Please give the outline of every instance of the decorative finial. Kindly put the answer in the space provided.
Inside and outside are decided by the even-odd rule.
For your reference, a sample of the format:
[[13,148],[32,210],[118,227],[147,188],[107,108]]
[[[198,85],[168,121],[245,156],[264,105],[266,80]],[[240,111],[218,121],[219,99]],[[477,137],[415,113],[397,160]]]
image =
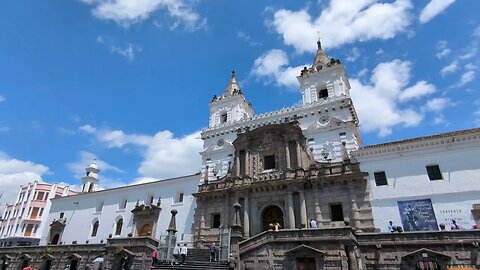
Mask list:
[[322,49],[321,44],[320,37],[320,33],[321,32],[317,31],[317,45],[318,49]]
[[236,78],[236,75],[235,70],[232,70],[232,78]]

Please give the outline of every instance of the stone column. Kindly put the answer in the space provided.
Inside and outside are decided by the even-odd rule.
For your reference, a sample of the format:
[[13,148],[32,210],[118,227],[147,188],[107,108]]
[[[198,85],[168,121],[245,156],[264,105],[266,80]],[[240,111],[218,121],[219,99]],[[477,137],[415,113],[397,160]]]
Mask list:
[[300,211],[301,225],[302,223],[305,227],[305,229],[308,225],[307,217],[306,206],[305,193],[302,191],[299,192],[300,202]]
[[234,209],[234,217],[232,223],[231,229],[230,242],[231,252],[233,253],[237,253],[238,251],[238,243],[242,241],[243,239],[243,230],[241,225],[240,214],[239,210],[240,211],[241,206],[238,202],[233,205]]
[[296,140],[296,144],[297,158],[297,165],[298,167],[303,168],[301,151],[301,147],[299,142],[297,141]]
[[252,234],[257,234],[261,232],[260,227],[260,218],[258,215],[258,210],[257,205],[255,200],[254,200],[248,204],[252,203],[251,204],[250,208],[251,210],[251,218],[252,216],[251,222],[251,226],[250,230],[252,231]]
[[285,143],[286,160],[286,165],[287,169],[291,169],[291,163],[290,158],[289,145],[287,140]]
[[347,254],[349,261],[349,269],[352,270],[358,270],[358,264],[355,250],[355,246],[346,246],[346,247],[348,254]]
[[245,151],[245,162],[244,160],[245,168],[245,175],[249,175],[250,173],[250,163],[248,162],[249,160],[249,153],[246,149]]
[[235,154],[235,163],[236,171],[235,173],[237,177],[240,176],[240,162],[239,151],[236,151]]
[[290,229],[294,229],[295,227],[295,220],[293,204],[293,197],[292,192],[290,192],[288,193],[287,202],[287,208],[288,224],[288,228]]
[[171,260],[172,258],[173,250],[175,246],[176,242],[176,238],[175,233],[177,232],[176,227],[176,219],[175,217],[178,212],[176,209],[172,209],[171,212],[172,215],[171,218],[168,229],[167,230],[168,233],[166,241],[168,246],[167,249],[166,260]]
[[244,201],[243,225],[244,231],[244,236],[247,238],[251,237],[250,236],[250,229],[249,210],[249,200],[248,196],[245,196]]

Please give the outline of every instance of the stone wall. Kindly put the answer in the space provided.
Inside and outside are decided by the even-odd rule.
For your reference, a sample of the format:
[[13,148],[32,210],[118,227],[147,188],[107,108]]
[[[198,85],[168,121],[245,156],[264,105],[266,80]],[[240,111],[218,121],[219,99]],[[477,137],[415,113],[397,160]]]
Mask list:
[[[8,247],[0,248],[0,268],[8,270],[21,270],[24,266],[30,265],[37,269],[65,270],[68,265],[70,270],[84,270],[87,266],[94,270],[94,260],[99,261],[103,261],[101,269],[122,269],[126,265],[125,269],[138,270],[148,269],[152,263],[151,255],[152,251],[158,246],[158,241],[149,237],[141,237],[137,238],[112,238],[108,239],[106,244],[90,244],[60,245],[17,247]],[[7,268],[3,268],[6,262]]]
[[446,269],[447,265],[480,265],[479,248],[480,230],[445,231],[439,232],[413,232],[388,234],[384,233],[357,233],[349,227],[330,229],[311,229],[268,231],[239,243],[240,269],[299,269],[301,263],[303,267],[314,267],[318,269],[338,270],[343,269],[355,270],[364,269],[415,269],[417,262],[437,262],[440,270]]

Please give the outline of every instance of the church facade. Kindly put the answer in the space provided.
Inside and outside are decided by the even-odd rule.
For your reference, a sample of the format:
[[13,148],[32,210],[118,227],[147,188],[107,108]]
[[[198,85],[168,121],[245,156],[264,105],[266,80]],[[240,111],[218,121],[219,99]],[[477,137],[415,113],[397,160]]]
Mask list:
[[[42,269],[84,269],[93,260],[104,261],[106,269],[147,269],[151,263],[151,251],[160,246],[165,253],[163,258],[169,259],[172,249],[166,246],[174,235],[177,243],[204,249],[214,242],[223,250],[220,258],[226,260],[230,251],[237,257],[240,269],[324,269],[333,270],[400,269],[446,270],[453,265],[480,265],[480,230],[474,228],[480,224],[480,167],[476,158],[480,152],[480,130],[474,129],[362,147],[358,119],[350,94],[350,85],[343,65],[339,60],[328,57],[318,41],[318,49],[311,67],[305,67],[298,76],[302,97],[302,105],[257,115],[243,93],[233,72],[225,90],[210,101],[209,125],[201,133],[204,145],[201,168],[198,174],[100,191],[95,191],[100,171],[95,163],[87,167],[82,182],[82,193],[53,199],[39,247],[0,248],[0,269],[20,269],[29,262]],[[387,231],[388,221],[394,222],[396,231]],[[463,229],[449,229],[454,219]]]

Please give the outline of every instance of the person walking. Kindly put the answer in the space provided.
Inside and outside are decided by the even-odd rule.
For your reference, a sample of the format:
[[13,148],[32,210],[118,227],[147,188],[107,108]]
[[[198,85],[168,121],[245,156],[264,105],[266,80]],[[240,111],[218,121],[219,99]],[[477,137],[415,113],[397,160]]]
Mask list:
[[229,255],[228,268],[230,270],[235,270],[237,265],[237,263],[235,257],[234,258],[233,254],[231,254]]
[[215,243],[212,243],[209,248],[210,254],[210,262],[215,261],[216,261],[216,255],[217,249],[215,245]]
[[180,252],[181,260],[180,265],[181,263],[182,267],[185,262],[187,254],[187,244],[183,244],[185,245],[182,248],[181,246]]
[[180,244],[176,244],[178,245],[174,248],[173,253],[173,259],[171,263],[171,266],[175,265],[173,264],[177,264],[179,263],[180,251],[181,249]]

